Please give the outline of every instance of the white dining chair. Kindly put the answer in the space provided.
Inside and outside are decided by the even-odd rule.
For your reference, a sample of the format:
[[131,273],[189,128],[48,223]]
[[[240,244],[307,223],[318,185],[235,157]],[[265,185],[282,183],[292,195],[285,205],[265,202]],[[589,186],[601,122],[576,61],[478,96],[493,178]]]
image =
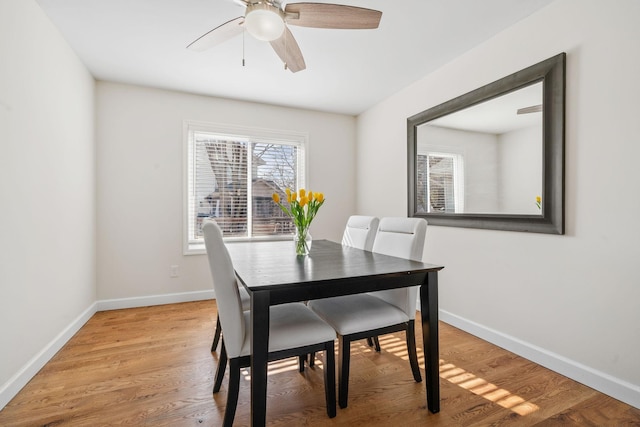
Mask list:
[[[222,333],[222,327],[220,323],[219,311],[216,316],[216,321],[213,342],[212,340],[211,352],[216,352]],[[243,311],[250,311],[250,295],[242,285],[236,280],[238,287],[239,292]],[[306,357],[301,357],[299,361],[299,371],[302,372],[304,371],[304,364],[306,360]],[[314,366],[314,363],[309,363],[310,368]],[[214,220],[208,220],[211,221],[216,221]],[[224,372],[221,373],[224,375]]]
[[370,251],[372,250],[373,245],[379,222],[378,217],[370,216],[354,215],[349,217],[343,233],[342,244],[348,246]]
[[[338,357],[339,383],[338,400],[341,408],[347,407],[350,360],[350,345],[352,341],[373,337],[399,331],[405,331],[410,364],[415,381],[419,382],[422,380],[418,364],[415,340],[415,320],[417,295],[419,287],[395,289],[365,294],[359,294],[309,301],[308,306],[335,329],[339,338]],[[421,262],[426,234],[427,223],[424,219],[388,217],[380,220],[372,252],[414,260]]]
[[[216,317],[216,321],[213,342],[212,340],[211,352],[217,351],[217,349],[222,331],[219,314]],[[242,306],[243,311],[250,310],[250,297],[247,291],[238,283],[237,284],[239,289]],[[214,221],[216,220],[210,219],[206,219],[205,221]]]
[[[218,305],[218,310],[223,331],[221,353],[215,377],[213,392],[217,393],[220,389],[227,362],[230,366],[229,386],[223,426],[232,426],[238,399],[240,380],[240,368],[250,367],[250,347],[251,337],[249,332],[250,312],[242,310],[241,300],[231,259],[222,238],[222,232],[215,222],[207,221],[203,226],[204,239]],[[329,417],[335,417],[336,413],[334,340],[336,336],[334,329],[322,320],[302,303],[292,303],[270,307],[269,338],[269,347],[268,360],[273,361],[295,356],[300,357],[313,352],[324,351],[324,380],[326,408]]]
[[[353,215],[349,217],[343,233],[342,241],[342,245],[356,248],[364,250],[371,251],[372,249],[379,222],[378,218],[374,216]],[[367,341],[369,345],[376,348],[376,351],[380,351],[379,343],[377,337],[368,337]],[[310,354],[308,360],[309,366],[314,367],[315,354]]]
[[[342,244],[348,246],[368,251],[372,250],[373,245],[379,223],[379,219],[374,216],[353,215],[348,220],[347,224],[343,233]],[[367,338],[368,345],[375,348],[379,353],[380,348],[377,336]],[[313,366],[313,357],[309,366]]]

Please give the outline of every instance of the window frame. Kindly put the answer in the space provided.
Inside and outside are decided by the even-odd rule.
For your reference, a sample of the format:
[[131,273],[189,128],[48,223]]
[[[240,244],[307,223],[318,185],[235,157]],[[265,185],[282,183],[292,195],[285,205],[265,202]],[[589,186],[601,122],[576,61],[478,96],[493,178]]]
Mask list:
[[[308,134],[304,132],[263,128],[220,123],[205,122],[190,120],[183,120],[183,218],[183,255],[190,255],[205,254],[206,250],[202,239],[191,239],[190,217],[193,207],[192,187],[195,174],[195,167],[193,163],[195,146],[194,134],[198,132],[209,133],[223,137],[227,137],[231,140],[242,140],[251,143],[276,143],[297,146],[299,150],[299,157],[297,174],[298,188],[306,188],[308,169]],[[227,241],[276,240],[290,239],[290,235],[271,235],[269,236],[223,237]],[[249,223],[253,203],[248,199],[247,214]],[[251,194],[251,179],[248,180],[248,194]]]

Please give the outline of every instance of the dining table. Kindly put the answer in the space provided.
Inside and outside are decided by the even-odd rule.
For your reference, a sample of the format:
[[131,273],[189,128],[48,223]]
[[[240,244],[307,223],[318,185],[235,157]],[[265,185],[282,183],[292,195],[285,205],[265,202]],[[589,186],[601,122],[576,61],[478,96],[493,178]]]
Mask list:
[[250,320],[251,348],[251,426],[265,426],[266,418],[268,345],[269,341],[269,307],[274,305],[414,286],[420,286],[419,293],[425,369],[426,406],[433,414],[440,411],[439,357],[438,316],[438,273],[443,267],[422,262],[370,252],[327,240],[313,240],[308,256],[296,255],[293,241],[253,241],[226,242],[238,280],[249,293],[251,300]]

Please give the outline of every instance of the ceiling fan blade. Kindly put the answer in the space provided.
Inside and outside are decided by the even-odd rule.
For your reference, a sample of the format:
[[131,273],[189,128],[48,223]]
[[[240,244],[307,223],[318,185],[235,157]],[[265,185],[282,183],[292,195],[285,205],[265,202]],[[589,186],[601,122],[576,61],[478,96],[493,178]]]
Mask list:
[[517,112],[518,115],[523,114],[533,113],[542,111],[542,105],[533,105],[535,106],[526,107],[518,109]]
[[240,34],[243,30],[244,17],[238,17],[227,22],[213,29],[200,37],[187,46],[187,49],[199,52],[206,50],[229,39],[238,34]]
[[382,14],[380,11],[352,6],[320,3],[293,3],[286,5],[285,9],[286,17],[286,22],[291,25],[319,28],[334,29],[374,29],[378,27]]
[[270,43],[274,50],[289,70],[294,73],[305,69],[306,65],[301,51],[293,35],[286,25],[283,34],[280,38],[279,38],[270,42]]

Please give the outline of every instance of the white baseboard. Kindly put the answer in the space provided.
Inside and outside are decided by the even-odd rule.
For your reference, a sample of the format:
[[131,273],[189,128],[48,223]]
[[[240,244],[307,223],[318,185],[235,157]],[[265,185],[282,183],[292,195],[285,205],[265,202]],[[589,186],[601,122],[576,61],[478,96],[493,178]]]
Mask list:
[[45,365],[97,311],[97,303],[94,303],[82,313],[63,330],[56,337],[28,362],[0,388],[0,410],[5,407],[7,403],[17,395],[18,393]]
[[101,300],[97,301],[98,311],[103,311],[121,309],[168,304],[196,301],[214,299],[216,295],[212,289],[211,290],[169,294],[156,295],[139,297],[117,299]]
[[213,290],[191,292],[140,297],[104,300],[96,301],[61,332],[43,349],[27,363],[11,378],[0,388],[0,411],[4,408],[18,393],[40,370],[71,338],[96,312],[100,311],[158,305],[195,301],[211,299],[216,298]]
[[439,317],[442,321],[516,354],[612,397],[636,408],[640,408],[640,387],[605,373],[596,370],[580,363],[500,332],[443,310],[439,310]]

